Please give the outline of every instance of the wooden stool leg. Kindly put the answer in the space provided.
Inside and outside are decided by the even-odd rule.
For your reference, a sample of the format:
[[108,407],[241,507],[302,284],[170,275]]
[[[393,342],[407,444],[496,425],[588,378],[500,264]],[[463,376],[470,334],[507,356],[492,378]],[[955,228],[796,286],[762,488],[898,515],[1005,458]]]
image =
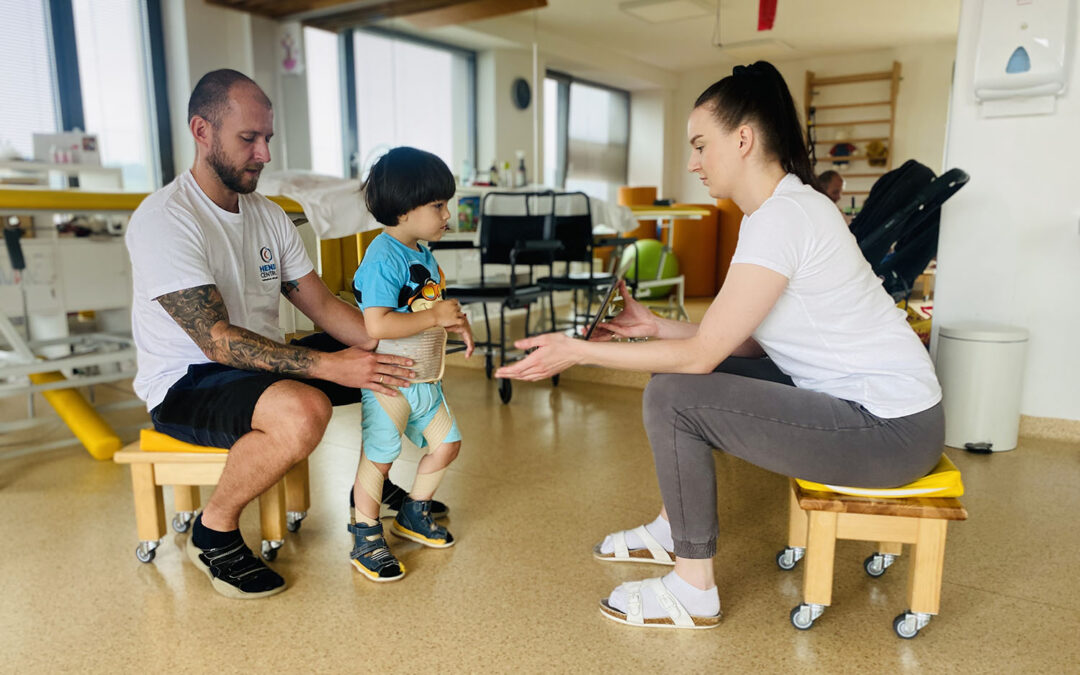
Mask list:
[[198,510],[200,503],[200,492],[198,486],[178,485],[173,486],[174,504],[176,512],[192,512]]
[[797,497],[793,488],[789,489],[789,520],[788,547],[806,548],[807,543],[808,514],[800,508]]
[[877,552],[883,554],[898,556],[902,554],[903,544],[896,542],[878,542]]
[[259,497],[259,503],[262,539],[266,541],[280,541],[284,539],[285,533],[285,517],[284,486],[283,481],[279,481]]
[[308,460],[304,459],[292,467],[285,477],[285,499],[287,512],[306,512],[310,507],[309,476]]
[[908,603],[911,611],[916,613],[937,614],[939,609],[947,524],[946,520],[939,519],[919,518],[917,539],[911,551],[908,591]]
[[162,488],[155,482],[153,465],[148,463],[131,464],[131,470],[138,537],[142,541],[151,541],[155,542],[163,537],[165,533],[165,520]]
[[827,606],[831,604],[831,598],[836,535],[837,531],[837,513],[821,511],[809,511],[808,533],[805,560],[804,587],[803,594],[805,603]]

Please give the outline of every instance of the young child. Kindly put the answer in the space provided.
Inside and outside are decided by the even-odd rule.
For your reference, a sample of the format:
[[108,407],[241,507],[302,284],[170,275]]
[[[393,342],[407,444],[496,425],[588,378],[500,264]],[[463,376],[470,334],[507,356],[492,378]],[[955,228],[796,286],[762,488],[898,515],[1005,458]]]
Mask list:
[[379,517],[383,481],[401,450],[403,434],[428,453],[419,462],[415,483],[390,527],[396,535],[433,548],[447,548],[456,542],[446,528],[436,524],[431,515],[431,501],[445,470],[459,452],[461,436],[442,392],[441,377],[447,330],[461,334],[466,346],[466,358],[474,351],[470,325],[456,300],[442,300],[445,279],[430,250],[419,241],[438,241],[449,228],[448,200],[455,194],[455,180],[443,161],[431,153],[408,147],[396,147],[380,158],[372,168],[363,189],[369,211],[386,229],[371,242],[354,277],[354,293],[370,335],[380,340],[378,352],[407,353],[415,362],[416,380],[393,397],[363,390],[363,448],[353,492],[353,522],[349,527],[355,538],[350,562],[371,581],[384,582],[401,579],[406,571],[389,550]]

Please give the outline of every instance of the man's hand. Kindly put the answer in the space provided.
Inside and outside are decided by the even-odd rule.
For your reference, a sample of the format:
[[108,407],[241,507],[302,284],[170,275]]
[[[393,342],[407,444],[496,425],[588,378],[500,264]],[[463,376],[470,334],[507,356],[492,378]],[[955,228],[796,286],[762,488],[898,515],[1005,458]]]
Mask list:
[[387,354],[377,354],[358,347],[350,347],[341,351],[321,354],[314,376],[351,387],[368,389],[374,392],[392,396],[398,392],[390,387],[409,387],[408,379],[415,377],[415,373],[406,367],[413,364],[412,360],[405,357]]
[[441,326],[450,330],[464,322],[467,324],[467,319],[462,311],[458,300],[443,300],[435,302],[430,309],[434,314],[436,325]]

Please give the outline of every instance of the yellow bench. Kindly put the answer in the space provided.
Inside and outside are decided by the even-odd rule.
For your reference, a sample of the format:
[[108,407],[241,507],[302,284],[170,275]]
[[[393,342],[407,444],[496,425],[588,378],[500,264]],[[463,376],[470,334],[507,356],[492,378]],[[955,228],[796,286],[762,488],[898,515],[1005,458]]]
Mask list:
[[797,629],[807,630],[831,603],[835,542],[839,540],[878,541],[878,550],[864,561],[864,569],[871,577],[880,577],[901,553],[904,544],[911,545],[907,597],[909,608],[893,619],[893,629],[901,638],[912,639],[939,609],[947,523],[951,520],[966,520],[967,512],[957,497],[963,494],[963,486],[955,466],[943,455],[942,460],[928,476],[911,484],[890,490],[867,490],[823,485],[795,479],[790,479],[790,496],[788,546],[777,554],[777,565],[784,570],[791,570],[805,556],[803,602],[791,610],[790,620]]
[[[130,465],[139,545],[136,550],[137,559],[147,564],[153,560],[158,546],[166,531],[162,486],[172,486],[176,513],[172,521],[173,530],[181,533],[189,530],[200,505],[199,486],[217,485],[229,452],[220,448],[199,446],[183,442],[153,430],[142,429],[139,440],[123,448],[112,457],[116,463]],[[259,506],[262,536],[261,553],[265,560],[273,560],[283,543],[285,531],[298,531],[310,505],[308,465],[305,460],[292,467],[286,476],[259,497]]]

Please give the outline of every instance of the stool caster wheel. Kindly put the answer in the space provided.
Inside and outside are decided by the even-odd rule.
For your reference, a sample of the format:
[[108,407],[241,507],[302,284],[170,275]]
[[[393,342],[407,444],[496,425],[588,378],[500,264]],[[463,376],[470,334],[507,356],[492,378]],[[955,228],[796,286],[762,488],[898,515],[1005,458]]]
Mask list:
[[492,355],[488,352],[485,356],[484,367],[486,378],[490,380],[492,377],[494,370],[494,365]]
[[193,521],[195,517],[195,512],[183,511],[175,514],[171,524],[174,531],[178,533],[186,533],[192,526]]
[[796,628],[804,631],[810,629],[815,621],[821,616],[826,606],[822,605],[809,603],[802,603],[791,610],[790,617],[791,623]]
[[560,374],[555,374],[557,375],[552,376],[551,380],[554,387],[558,387],[559,386],[560,378]]
[[287,511],[286,525],[288,532],[296,532],[300,530],[302,522],[307,516],[307,511]]
[[273,562],[276,558],[279,550],[283,543],[283,540],[263,540],[261,548],[261,557],[268,562]]
[[907,611],[898,615],[893,622],[893,629],[898,636],[904,639],[912,639],[928,624],[932,615],[925,613],[918,613]]
[[874,578],[881,577],[892,564],[897,556],[890,554],[875,553],[865,559],[863,565],[866,574]]
[[787,547],[778,552],[776,559],[776,563],[781,570],[788,571],[793,570],[805,554],[805,547]]
[[135,553],[138,560],[143,563],[149,563],[153,561],[156,555],[156,549],[158,546],[158,541],[141,541],[137,547]]
[[512,397],[512,384],[511,379],[499,379],[499,396],[502,403],[507,404],[509,403]]

